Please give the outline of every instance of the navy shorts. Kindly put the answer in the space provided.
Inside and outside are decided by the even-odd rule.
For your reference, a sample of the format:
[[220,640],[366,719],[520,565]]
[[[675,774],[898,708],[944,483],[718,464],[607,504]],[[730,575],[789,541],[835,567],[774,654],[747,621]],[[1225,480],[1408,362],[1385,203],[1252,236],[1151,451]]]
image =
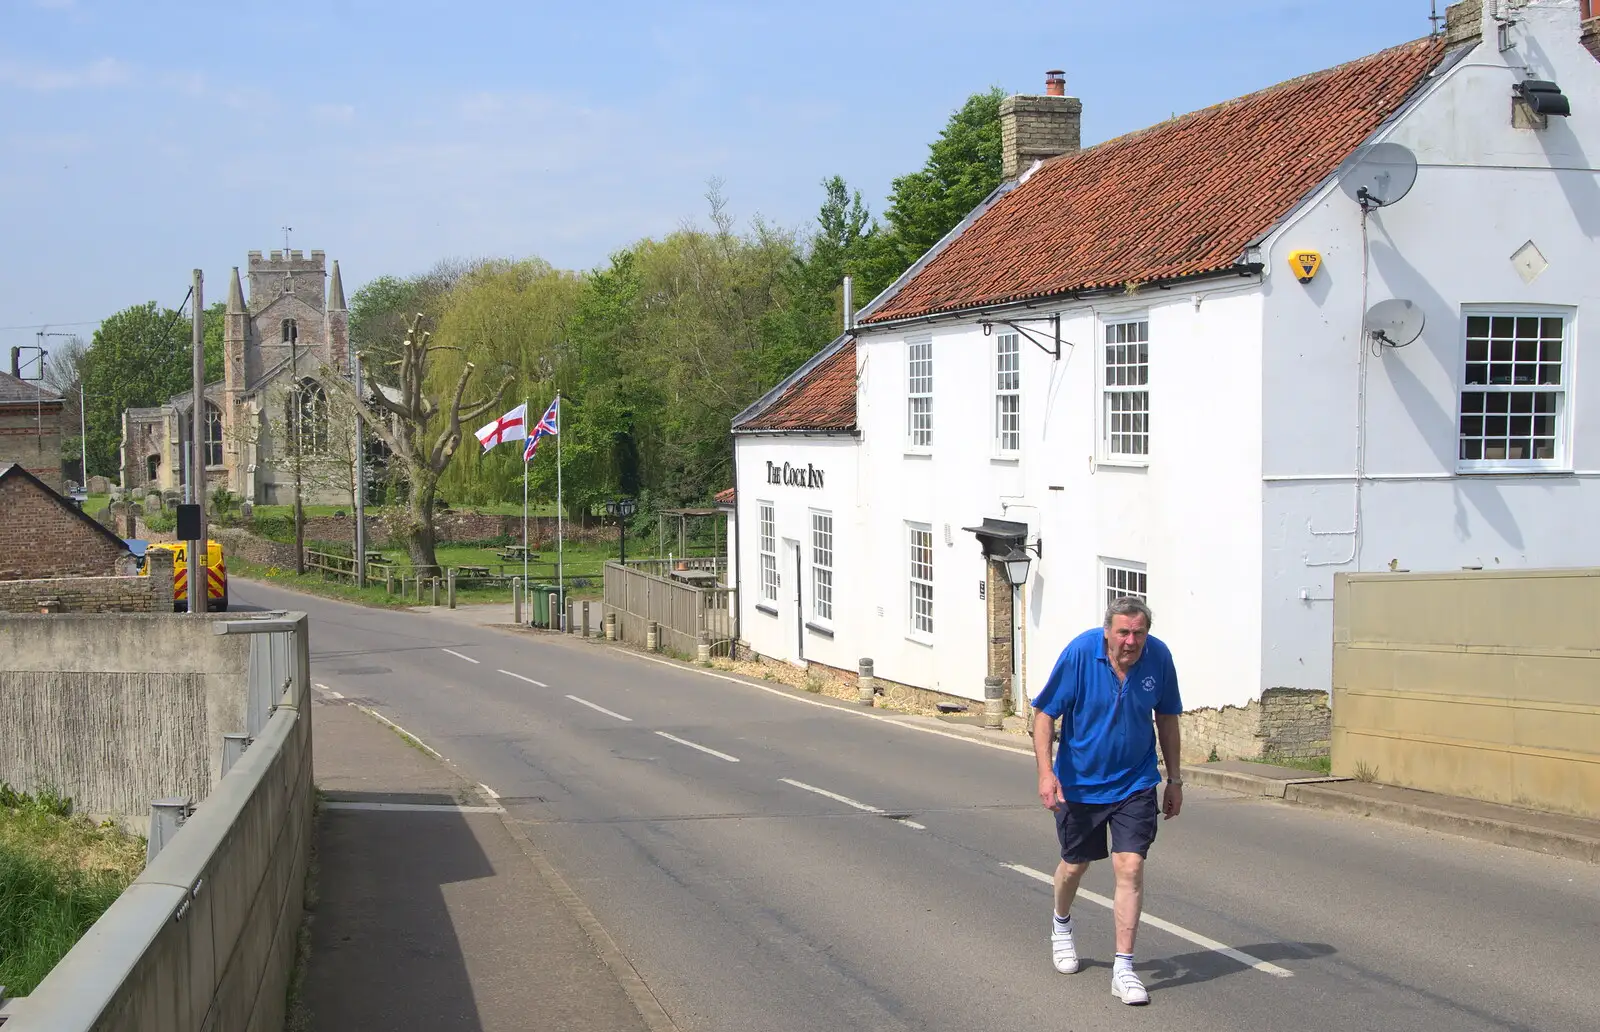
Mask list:
[[1156,787],[1152,786],[1115,803],[1097,804],[1068,801],[1056,808],[1055,814],[1062,861],[1074,864],[1106,859],[1108,855],[1107,832],[1109,827],[1110,851],[1136,853],[1143,857],[1156,837],[1159,812]]

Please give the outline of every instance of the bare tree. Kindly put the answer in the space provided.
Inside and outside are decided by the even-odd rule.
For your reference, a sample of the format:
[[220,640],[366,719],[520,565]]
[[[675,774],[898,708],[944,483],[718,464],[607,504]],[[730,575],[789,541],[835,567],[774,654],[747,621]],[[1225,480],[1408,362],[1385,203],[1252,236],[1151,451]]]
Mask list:
[[434,507],[439,478],[461,443],[463,421],[473,421],[496,406],[512,380],[508,376],[492,393],[473,403],[463,402],[475,365],[465,362],[450,397],[443,402],[427,393],[428,358],[433,351],[461,351],[457,348],[432,345],[430,332],[419,330],[424,317],[421,313],[412,318],[397,360],[388,364],[399,372],[397,388],[385,388],[372,378],[368,365],[363,364],[368,390],[362,391],[338,376],[325,377],[325,386],[360,410],[372,432],[382,439],[404,471],[407,488],[405,509],[391,527],[391,533],[406,542],[408,553],[420,576],[430,576],[439,573],[435,550]]

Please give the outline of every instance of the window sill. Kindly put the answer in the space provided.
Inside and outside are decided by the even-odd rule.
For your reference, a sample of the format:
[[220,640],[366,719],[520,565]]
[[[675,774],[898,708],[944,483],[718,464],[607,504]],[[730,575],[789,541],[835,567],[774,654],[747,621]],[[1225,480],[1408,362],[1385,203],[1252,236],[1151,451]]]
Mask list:
[[924,459],[932,459],[932,452],[931,448],[911,448],[907,447],[903,453],[905,458]]
[[805,628],[810,631],[819,636],[830,640],[834,638],[835,634],[833,630],[824,626],[809,621],[805,623]]
[[1121,470],[1133,472],[1147,472],[1151,464],[1148,460],[1115,458],[1096,460],[1096,470]]
[[929,648],[931,649],[934,644],[933,638],[927,635],[907,634],[904,639],[913,644]]
[[780,616],[777,610],[764,604],[758,603],[754,608],[759,612],[774,617]]
[[1575,472],[1573,468],[1568,466],[1530,465],[1521,466],[1509,465],[1460,466],[1455,471],[1458,476],[1470,477],[1481,476],[1570,476]]
[[1020,453],[1001,453],[991,455],[990,460],[991,464],[996,464],[1010,466],[1016,466],[1020,464],[1021,457]]

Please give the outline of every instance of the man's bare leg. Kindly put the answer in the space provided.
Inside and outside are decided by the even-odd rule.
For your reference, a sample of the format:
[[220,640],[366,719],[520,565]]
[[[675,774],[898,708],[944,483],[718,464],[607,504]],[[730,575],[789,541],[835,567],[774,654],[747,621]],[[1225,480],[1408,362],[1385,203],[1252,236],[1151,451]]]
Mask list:
[[[1111,854],[1116,881],[1114,905],[1116,952],[1120,954],[1133,954],[1142,908],[1142,879],[1144,859],[1139,853],[1119,852]],[[1059,900],[1061,890],[1058,876],[1056,896]]]
[[1055,913],[1059,916],[1068,916],[1083,876],[1089,868],[1089,863],[1071,864],[1063,861],[1058,864],[1054,878],[1054,891]]

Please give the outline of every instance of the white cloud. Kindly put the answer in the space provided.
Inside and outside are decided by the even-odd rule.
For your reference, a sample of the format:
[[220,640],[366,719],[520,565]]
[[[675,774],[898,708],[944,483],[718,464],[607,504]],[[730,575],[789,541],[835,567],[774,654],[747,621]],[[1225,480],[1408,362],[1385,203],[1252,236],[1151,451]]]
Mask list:
[[313,115],[317,120],[326,124],[348,124],[354,122],[356,110],[352,104],[318,104],[313,109]]
[[0,83],[28,90],[41,92],[89,88],[104,88],[128,85],[133,81],[132,67],[113,58],[104,58],[78,68],[52,67],[9,59],[0,59]]

